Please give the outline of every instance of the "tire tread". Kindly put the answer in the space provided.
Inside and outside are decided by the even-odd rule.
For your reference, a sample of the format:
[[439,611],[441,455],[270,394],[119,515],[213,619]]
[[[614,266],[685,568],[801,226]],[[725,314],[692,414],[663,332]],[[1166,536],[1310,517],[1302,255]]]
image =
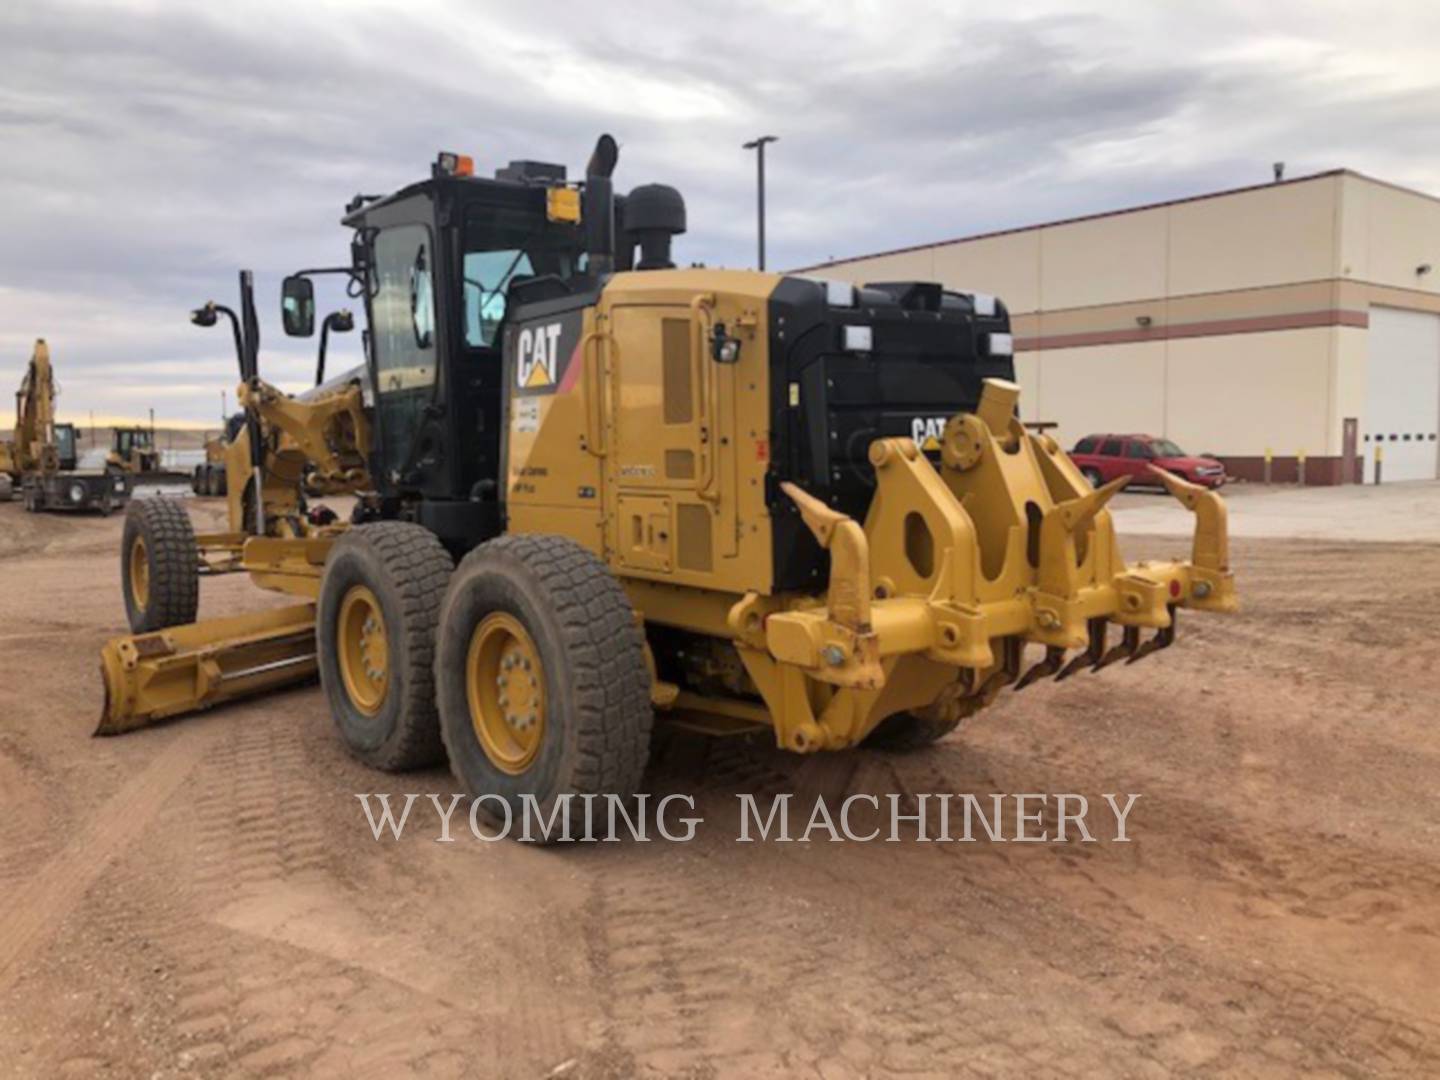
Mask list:
[[650,674],[645,659],[644,636],[624,590],[609,569],[589,551],[567,537],[536,534],[506,534],[475,549],[462,560],[457,577],[478,561],[515,560],[533,575],[553,609],[570,661],[575,705],[577,767],[569,778],[569,790],[576,794],[631,794],[637,787],[648,761],[653,715]]
[[348,531],[339,543],[366,543],[374,550],[397,592],[405,625],[420,631],[404,634],[405,654],[396,660],[404,668],[404,696],[394,737],[361,756],[367,763],[382,770],[396,772],[432,766],[444,760],[445,752],[440,736],[433,677],[436,626],[441,602],[454,566],[451,557],[434,533],[419,524],[386,520],[357,526]]
[[122,545],[122,575],[128,575],[129,538],[138,530],[145,540],[150,568],[148,596],[140,626],[131,615],[132,630],[137,632],[157,630],[192,623],[197,618],[199,599],[199,558],[193,525],[185,507],[180,500],[158,496],[134,500],[127,506],[127,524]]

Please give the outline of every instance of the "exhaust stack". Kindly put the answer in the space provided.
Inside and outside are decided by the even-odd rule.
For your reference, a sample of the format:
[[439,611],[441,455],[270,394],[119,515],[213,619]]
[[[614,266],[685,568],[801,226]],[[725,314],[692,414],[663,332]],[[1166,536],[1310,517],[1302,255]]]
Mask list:
[[615,268],[615,211],[612,175],[618,159],[618,145],[610,134],[601,134],[586,168],[585,186],[582,197],[582,216],[586,237],[586,249],[591,273],[597,276],[612,274]]

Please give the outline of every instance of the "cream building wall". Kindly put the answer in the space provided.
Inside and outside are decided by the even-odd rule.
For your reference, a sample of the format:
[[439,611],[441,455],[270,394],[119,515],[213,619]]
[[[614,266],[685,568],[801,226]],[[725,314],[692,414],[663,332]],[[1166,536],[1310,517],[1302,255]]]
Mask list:
[[[1342,171],[1220,194],[832,263],[805,272],[855,281],[934,279],[951,288],[994,293],[1006,302],[1014,323],[1024,419],[1055,421],[1065,444],[1091,432],[1137,430],[1168,436],[1193,451],[1215,451],[1242,472],[1257,467],[1268,448],[1279,458],[1330,459],[1337,479],[1344,417],[1365,417],[1368,313],[1374,304],[1440,313],[1440,200]],[[1427,262],[1437,265],[1431,274],[1416,273]]]

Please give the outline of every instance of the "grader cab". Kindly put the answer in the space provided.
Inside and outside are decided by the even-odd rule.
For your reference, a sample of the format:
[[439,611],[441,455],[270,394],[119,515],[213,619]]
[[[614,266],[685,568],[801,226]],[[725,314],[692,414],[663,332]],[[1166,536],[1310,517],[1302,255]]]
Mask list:
[[[680,192],[652,183],[614,196],[615,143],[604,136],[578,184],[560,166],[520,161],[480,179],[467,158],[442,153],[430,177],[382,199],[356,197],[343,220],[354,232],[349,265],[287,279],[281,308],[287,333],[314,332],[316,273],[341,273],[366,307],[365,373],[296,399],[260,381],[253,295],[243,274],[241,313],[207,304],[195,321],[233,320],[247,424],[227,452],[230,531],[196,538],[180,506],[144,500],[132,506],[122,563],[132,634],[105,647],[105,734],[318,674],[341,737],[361,760],[391,770],[448,761],[467,791],[513,800],[636,790],[656,717],[718,733],[764,730],[793,752],[930,743],[1010,688],[1141,659],[1174,643],[1179,610],[1234,611],[1224,505],[1218,496],[1167,474],[1159,479],[1196,517],[1189,560],[1125,564],[1106,505],[1123,483],[1093,489],[1055,442],[1019,423],[1008,312],[997,298],[918,281],[852,285],[791,275],[673,268],[671,242],[687,226]],[[301,602],[288,608],[194,624],[199,575],[238,571]],[[348,522],[310,504],[304,491],[318,476],[323,491],[356,497]]]

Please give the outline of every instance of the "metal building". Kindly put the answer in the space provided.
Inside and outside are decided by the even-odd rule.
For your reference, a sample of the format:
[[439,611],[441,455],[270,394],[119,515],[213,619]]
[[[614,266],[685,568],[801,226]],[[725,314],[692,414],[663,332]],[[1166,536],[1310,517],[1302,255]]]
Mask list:
[[1290,180],[832,262],[805,272],[857,282],[917,279],[1000,295],[1012,313],[1025,420],[1054,420],[1067,447],[1091,432],[1141,432],[1168,437],[1190,452],[1216,454],[1237,477],[1259,478],[1269,449],[1276,480],[1294,479],[1303,454],[1309,484],[1373,479],[1376,444],[1383,448],[1383,480],[1436,479],[1440,465],[1440,199],[1344,169]]

